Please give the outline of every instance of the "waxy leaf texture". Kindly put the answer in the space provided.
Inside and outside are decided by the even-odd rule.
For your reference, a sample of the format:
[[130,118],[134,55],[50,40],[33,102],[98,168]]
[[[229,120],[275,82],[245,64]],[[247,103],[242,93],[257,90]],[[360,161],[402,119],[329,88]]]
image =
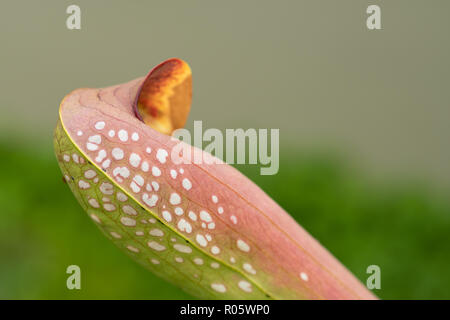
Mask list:
[[[150,92],[160,99],[163,95],[150,84],[144,84],[145,77],[123,84],[101,89],[78,89],[67,95],[61,103],[59,118],[54,137],[55,152],[65,180],[83,208],[102,231],[115,245],[144,267],[195,296],[207,299],[375,299],[373,295],[339,262],[280,207],[258,187],[234,168],[226,164],[176,164],[171,159],[171,150],[181,142],[166,134],[180,125],[163,124],[164,130],[157,131],[159,123],[145,123],[136,115],[136,111],[145,112],[145,105],[152,105]],[[186,113],[175,122],[184,123],[191,104],[184,98],[171,106],[169,122],[180,104]],[[176,91],[166,77],[164,81],[171,102]],[[189,87],[185,86],[181,94],[188,98]],[[161,110],[168,110],[163,102],[157,106]],[[203,153],[205,159],[213,156]]]

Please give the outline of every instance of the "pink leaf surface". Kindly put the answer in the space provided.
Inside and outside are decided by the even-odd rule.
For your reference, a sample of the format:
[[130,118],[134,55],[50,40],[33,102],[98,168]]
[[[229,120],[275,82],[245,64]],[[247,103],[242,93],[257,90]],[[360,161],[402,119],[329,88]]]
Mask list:
[[[256,185],[231,166],[224,164],[175,164],[171,158],[171,152],[180,142],[150,127],[135,116],[136,105],[145,77],[124,84],[100,89],[78,89],[66,96],[60,105],[60,119],[55,135],[56,153],[62,170],[78,200],[109,238],[141,264],[191,293],[204,298],[273,299],[372,299],[376,298],[348,270]],[[172,239],[161,242],[147,222],[143,223],[141,218],[156,220],[163,228],[163,232],[176,236],[175,243]],[[178,270],[174,271],[160,262],[176,251],[183,253],[169,265]],[[218,268],[207,268],[194,262],[200,257]],[[132,202],[129,209],[120,202],[125,198]],[[189,268],[182,266],[189,260],[191,264]],[[78,162],[74,160],[73,154],[77,154]],[[185,272],[181,278],[177,272]]]

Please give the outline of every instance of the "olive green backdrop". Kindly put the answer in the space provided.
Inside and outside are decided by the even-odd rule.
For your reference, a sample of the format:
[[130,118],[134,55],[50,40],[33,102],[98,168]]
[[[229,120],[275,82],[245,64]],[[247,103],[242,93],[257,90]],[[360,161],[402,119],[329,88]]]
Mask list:
[[[2,0],[0,7],[0,164],[2,169],[0,187],[0,298],[190,298],[184,293],[141,269],[104,239],[84,214],[61,179],[52,151],[52,131],[56,122],[58,105],[65,94],[78,87],[100,87],[120,83],[144,75],[156,64],[169,57],[180,57],[191,65],[194,78],[193,106],[187,127],[191,129],[193,120],[204,120],[204,127],[227,128],[280,128],[280,174],[262,178],[255,167],[239,167],[265,190],[365,282],[365,268],[371,264],[381,265],[382,289],[375,292],[382,298],[450,298],[450,202],[449,198],[450,158],[450,64],[449,21],[450,2],[406,0],[276,1],[154,1],[47,1]],[[80,264],[83,275],[83,290],[76,292],[65,289],[65,268],[71,264]],[[382,11],[382,30],[369,31],[366,27],[366,9],[369,4],[379,4]],[[82,13],[82,30],[67,30],[65,9],[71,4],[80,5]]]

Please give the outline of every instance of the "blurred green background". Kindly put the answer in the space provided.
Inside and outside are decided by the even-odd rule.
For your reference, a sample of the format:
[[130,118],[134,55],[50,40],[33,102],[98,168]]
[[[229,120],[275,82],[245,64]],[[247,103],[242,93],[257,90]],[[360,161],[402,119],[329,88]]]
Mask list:
[[[367,266],[374,264],[381,266],[381,289],[374,292],[384,299],[450,299],[450,149],[448,145],[450,134],[450,44],[448,40],[450,2],[409,0],[387,1],[205,1],[76,1],[82,11],[82,30],[66,30],[66,9],[73,1],[45,1],[4,0],[0,12],[0,67],[0,163],[2,170],[0,184],[0,298],[55,298],[70,299],[89,298],[182,299],[191,297],[142,269],[107,241],[83,212],[63,181],[52,150],[52,131],[57,119],[57,108],[64,95],[77,87],[100,87],[124,82],[145,74],[154,64],[173,56],[181,57],[191,65],[194,77],[194,101],[187,127],[191,129],[193,120],[203,120],[206,128],[280,128],[280,172],[274,176],[259,176],[259,167],[242,166],[237,167],[259,185],[365,283]],[[369,4],[380,4],[382,11],[382,30],[370,31],[365,27],[366,9]],[[82,291],[69,291],[66,287],[66,266],[78,264],[82,271]]]

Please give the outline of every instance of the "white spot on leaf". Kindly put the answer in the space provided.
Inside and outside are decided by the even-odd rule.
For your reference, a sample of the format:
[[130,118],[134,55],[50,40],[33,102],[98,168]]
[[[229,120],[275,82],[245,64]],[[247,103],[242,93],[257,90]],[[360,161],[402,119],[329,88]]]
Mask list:
[[117,196],[116,194],[117,200],[118,200],[122,202],[123,202],[127,201],[128,197],[124,194],[121,192],[117,192]]
[[92,198],[88,200],[88,203],[94,208],[99,208],[100,206],[97,200],[93,198]]
[[168,157],[168,152],[164,149],[158,149],[157,152],[156,157],[160,163],[164,164],[166,161],[167,155]]
[[213,246],[211,249],[211,253],[215,255],[219,254],[220,252],[220,248],[216,246]]
[[176,244],[172,247],[174,247],[174,249],[180,252],[185,253],[191,253],[192,251],[192,249],[188,246],[180,244]]
[[109,203],[105,203],[103,206],[106,211],[111,212],[116,210],[116,208],[113,204]]
[[249,252],[250,250],[250,246],[245,242],[243,240],[239,239],[238,241],[237,239],[237,245],[240,250],[244,252]]
[[156,204],[158,200],[158,196],[156,195],[152,195],[150,196],[146,193],[144,193],[142,197],[142,200],[150,207],[154,207]]
[[188,215],[189,217],[192,221],[196,221],[197,220],[197,216],[193,211],[189,211]]
[[189,190],[192,188],[192,184],[189,179],[185,178],[182,181],[182,185],[184,189]]
[[126,214],[135,216],[137,215],[137,211],[132,207],[129,205],[124,205],[122,208],[122,209]]
[[90,215],[90,216],[92,219],[93,220],[98,223],[101,224],[101,222],[97,215],[93,214]]
[[252,291],[252,287],[250,283],[244,280],[240,280],[238,284],[239,288],[240,288],[244,291],[246,292],[250,292]]
[[86,189],[90,188],[90,184],[87,182],[83,180],[79,180],[78,185],[80,189]]
[[111,236],[117,239],[121,239],[122,237],[121,235],[116,232],[112,231],[110,233]]
[[90,136],[88,139],[89,142],[97,144],[100,144],[102,140],[100,135],[92,135],[94,136]]
[[164,232],[161,230],[157,228],[154,228],[149,231],[149,234],[153,236],[160,237],[164,236]]
[[243,269],[249,273],[254,275],[255,273],[256,275],[256,271],[251,264],[247,263],[244,263],[243,265]]
[[179,195],[180,194],[174,193],[173,192],[170,196],[170,200],[169,200],[172,205],[177,205],[181,203],[181,199]]
[[308,275],[304,272],[301,272],[300,274],[300,278],[305,281],[308,281],[309,279]]
[[223,284],[217,283],[212,283],[211,286],[212,289],[218,292],[222,293],[226,292],[226,288]]
[[155,191],[158,191],[159,189],[159,185],[156,181],[152,181],[152,183],[151,183]]
[[209,213],[203,210],[201,211],[200,212],[200,219],[206,222],[212,222],[212,219]]
[[140,161],[141,161],[141,157],[139,155],[135,153],[131,153],[130,158],[129,156],[129,161],[131,165],[132,166],[136,168],[139,167]]
[[114,159],[119,160],[123,159],[124,155],[123,149],[115,147],[117,148],[113,148],[112,153],[112,155]]
[[149,165],[147,161],[143,161],[141,166],[141,170],[145,172],[148,172],[149,170]]
[[161,175],[161,171],[158,167],[154,166],[152,168],[152,172],[153,176],[157,177]]
[[104,129],[105,125],[105,122],[103,121],[98,121],[97,123],[96,121],[95,127],[97,130],[101,130]]
[[163,251],[167,248],[165,246],[158,243],[154,241],[150,241],[149,243],[148,241],[148,246],[153,249],[157,251]]
[[134,219],[127,217],[121,217],[120,221],[121,221],[122,224],[126,226],[133,227],[136,225],[136,221]]
[[120,131],[119,129],[118,135],[119,139],[123,142],[126,142],[128,139],[128,132],[125,130],[121,129]]
[[94,178],[97,175],[95,171],[91,169],[90,169],[86,171],[85,172],[84,174],[85,178],[90,179]]
[[99,163],[103,161],[106,158],[107,154],[105,150],[103,149],[99,151],[96,158],[95,157],[95,161]]
[[197,234],[196,239],[197,242],[200,246],[205,247],[207,246],[207,241],[203,235],[199,234]]
[[140,250],[130,245],[128,245],[127,248],[128,250],[133,252],[138,253],[139,251]]
[[98,149],[98,145],[88,142],[86,145],[87,149],[90,151],[96,151]]
[[172,221],[172,217],[169,211],[165,210],[163,212],[162,210],[162,215],[164,219],[168,222],[171,222]]
[[192,228],[191,224],[184,219],[180,219],[177,226],[178,226],[178,229],[183,232],[190,233],[192,232]]

